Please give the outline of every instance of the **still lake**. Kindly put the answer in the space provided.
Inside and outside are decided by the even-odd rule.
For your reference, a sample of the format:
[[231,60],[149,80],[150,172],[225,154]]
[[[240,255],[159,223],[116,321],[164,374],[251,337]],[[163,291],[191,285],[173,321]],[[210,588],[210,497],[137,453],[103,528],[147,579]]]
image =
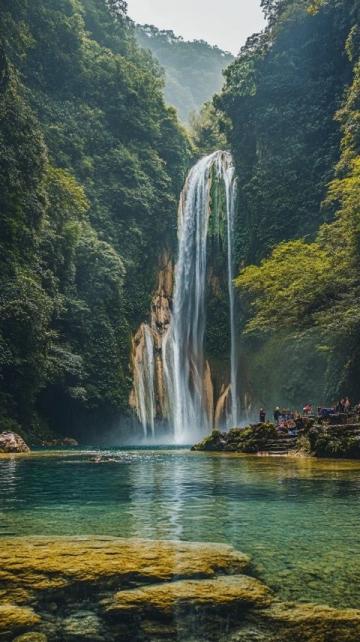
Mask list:
[[358,607],[360,598],[360,462],[280,458],[272,458],[192,453],[185,449],[114,449],[106,451],[90,450],[34,453],[29,456],[1,456],[0,461],[0,536],[37,535],[104,535],[192,541],[224,542],[252,555],[257,574],[284,599],[321,602],[338,607]]

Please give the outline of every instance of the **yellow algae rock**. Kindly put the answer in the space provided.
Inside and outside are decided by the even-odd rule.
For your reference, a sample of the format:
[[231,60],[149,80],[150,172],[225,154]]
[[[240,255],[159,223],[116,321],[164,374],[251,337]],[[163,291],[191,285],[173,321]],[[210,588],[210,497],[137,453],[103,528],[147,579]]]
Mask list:
[[277,632],[276,640],[281,642],[360,642],[360,610],[350,609],[337,609],[326,606],[311,604],[286,604],[278,602],[272,604],[270,608],[261,613],[261,619],[265,620],[273,631]]
[[30,608],[22,607],[9,603],[2,603],[0,606],[0,636],[7,634],[14,634],[29,627],[32,627],[40,622],[40,617]]
[[226,545],[157,541],[103,537],[32,537],[26,538],[2,538],[0,550],[0,640],[12,642],[18,636],[17,642],[54,642],[60,639],[142,641],[154,642],[160,639],[172,642],[180,631],[183,640],[202,642],[312,642],[360,642],[360,611],[347,609],[339,610],[320,605],[283,603],[274,598],[266,586],[251,576],[249,558]]
[[17,586],[13,585],[14,576],[8,576],[6,584],[6,588],[0,588],[0,604],[5,603],[25,604],[29,602],[31,598],[31,592],[25,589],[16,587]]
[[104,605],[107,613],[113,615],[137,612],[141,615],[150,612],[156,612],[165,616],[171,616],[175,609],[180,606],[192,609],[202,607],[222,610],[228,607],[258,608],[268,606],[271,602],[271,595],[269,589],[258,580],[244,575],[236,576],[221,576],[215,579],[193,580],[185,580],[169,583],[157,584],[127,591],[121,591],[115,594],[111,601]]
[[42,633],[24,633],[24,635],[20,635],[12,641],[15,642],[46,642],[48,641],[47,636]]
[[27,588],[38,591],[62,589],[78,583],[100,584],[104,582],[107,586],[113,580],[128,585],[132,582],[136,584],[152,581],[166,581],[176,578],[214,577],[218,573],[234,574],[244,572],[249,565],[249,558],[226,545],[198,544],[191,543],[96,537],[90,538],[83,537],[73,538],[66,537],[52,538],[15,538],[3,539],[0,551],[0,590]]

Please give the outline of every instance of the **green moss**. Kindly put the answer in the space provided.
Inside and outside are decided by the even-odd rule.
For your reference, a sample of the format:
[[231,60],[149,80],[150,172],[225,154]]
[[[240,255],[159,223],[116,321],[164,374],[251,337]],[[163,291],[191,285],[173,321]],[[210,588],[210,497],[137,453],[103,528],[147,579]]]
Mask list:
[[[319,457],[342,458],[356,459],[360,458],[360,435],[353,434],[353,428],[345,426],[313,426],[307,433],[311,449],[314,454]],[[360,434],[360,424],[358,430]]]
[[243,428],[236,428],[232,429],[226,433],[222,433],[217,430],[215,430],[199,444],[194,446],[192,450],[204,450],[251,453],[255,453],[266,449],[267,444],[269,440],[274,440],[279,438],[276,428],[272,423],[260,424]]

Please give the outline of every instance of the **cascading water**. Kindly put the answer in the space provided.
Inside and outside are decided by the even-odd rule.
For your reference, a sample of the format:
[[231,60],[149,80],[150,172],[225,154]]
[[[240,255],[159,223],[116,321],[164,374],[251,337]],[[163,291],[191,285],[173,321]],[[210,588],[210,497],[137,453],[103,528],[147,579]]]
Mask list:
[[207,261],[207,242],[209,221],[211,212],[211,193],[212,175],[215,170],[217,180],[223,182],[225,188],[227,227],[228,263],[228,282],[230,306],[231,356],[231,415],[228,419],[229,425],[236,425],[238,421],[237,378],[237,353],[235,323],[235,303],[233,283],[233,241],[236,189],[235,173],[231,155],[227,152],[218,151],[199,161],[190,172],[180,199],[179,214],[179,245],[178,260],[175,273],[175,283],[173,313],[169,331],[163,343],[163,359],[169,406],[169,420],[174,432],[174,438],[177,443],[192,441],[194,437],[206,433],[212,427],[213,415],[208,403],[209,396],[206,390],[206,366],[204,358],[204,341],[206,317],[205,304]]
[[226,192],[227,226],[228,264],[228,287],[230,307],[230,319],[231,353],[230,357],[231,365],[230,379],[231,391],[231,415],[228,421],[228,425],[237,426],[239,422],[239,409],[237,383],[238,373],[238,348],[237,343],[236,318],[234,280],[234,238],[236,195],[236,190],[235,167],[233,166],[231,157],[230,155],[229,164],[227,170],[222,172]]
[[154,354],[154,342],[151,329],[147,324],[143,324],[140,329],[141,338],[140,343],[135,355],[134,364],[134,389],[136,400],[137,415],[143,427],[144,435],[147,439],[151,430],[152,437],[155,437],[155,413],[156,415],[154,380],[155,373]]

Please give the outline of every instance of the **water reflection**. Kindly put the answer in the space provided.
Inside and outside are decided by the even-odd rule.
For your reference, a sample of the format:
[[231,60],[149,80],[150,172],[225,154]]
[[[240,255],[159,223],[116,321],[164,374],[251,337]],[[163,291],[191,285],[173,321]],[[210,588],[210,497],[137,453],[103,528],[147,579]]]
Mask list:
[[309,460],[291,460],[219,456],[157,450],[153,451],[112,451],[100,453],[93,452],[0,459],[0,534],[100,534],[158,539],[225,542],[253,555],[260,575],[285,598],[317,600],[338,605],[357,606],[360,595],[360,541],[356,534],[359,526],[360,464],[348,462],[316,462]]

